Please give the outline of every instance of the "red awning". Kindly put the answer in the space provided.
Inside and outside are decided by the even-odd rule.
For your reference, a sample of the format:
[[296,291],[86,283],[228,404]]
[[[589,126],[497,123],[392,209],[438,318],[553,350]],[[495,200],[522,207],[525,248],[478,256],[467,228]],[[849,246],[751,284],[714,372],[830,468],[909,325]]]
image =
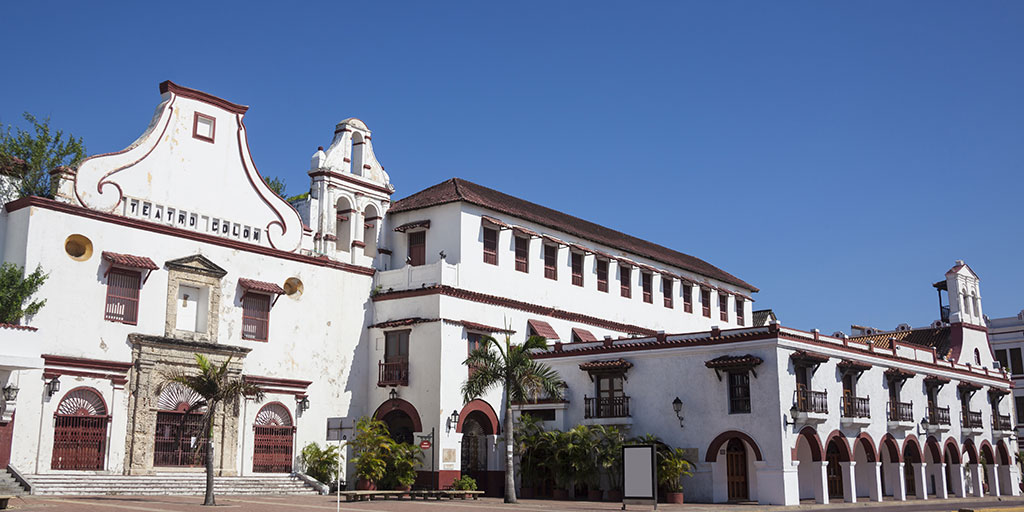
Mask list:
[[394,228],[394,231],[399,232],[406,232],[407,230],[419,228],[430,229],[430,219],[420,220],[406,223]]
[[594,361],[580,363],[579,366],[580,370],[591,372],[610,371],[625,371],[633,367],[633,364],[623,359]]
[[112,264],[124,267],[148,270],[156,270],[160,268],[148,257],[104,251],[101,257]]
[[513,226],[512,229],[514,233],[525,235],[529,237],[539,237],[539,234],[531,230],[521,226]]
[[255,292],[280,295],[285,293],[285,290],[276,284],[244,278],[239,278],[238,282],[241,287],[246,290]]
[[485,215],[483,215],[482,220],[503,229],[509,229],[511,226],[504,222],[496,218]]
[[545,338],[548,340],[560,340],[559,336],[555,330],[546,322],[539,320],[530,319],[532,320],[528,320],[528,325],[534,334]]
[[590,331],[580,328],[576,328],[572,328],[572,333],[582,342],[591,342],[598,341],[597,337],[593,335]]
[[549,235],[544,234],[546,235],[541,235],[543,239],[544,239],[553,243],[557,245],[565,246],[569,244],[560,239],[556,237]]

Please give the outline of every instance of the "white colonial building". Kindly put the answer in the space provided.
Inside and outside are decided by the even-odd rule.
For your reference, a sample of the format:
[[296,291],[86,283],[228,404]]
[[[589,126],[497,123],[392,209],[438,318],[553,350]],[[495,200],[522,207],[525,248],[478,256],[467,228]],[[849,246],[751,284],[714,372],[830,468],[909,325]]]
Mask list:
[[38,295],[47,305],[23,325],[0,325],[0,385],[9,389],[0,426],[0,460],[29,480],[52,474],[145,475],[168,471],[202,471],[192,446],[199,434],[187,411],[197,398],[160,382],[168,370],[191,366],[194,353],[204,354],[266,390],[263,401],[247,400],[218,414],[216,467],[223,476],[297,471],[296,453],[308,442],[327,442],[329,418],[340,419],[346,437],[358,416],[372,415],[388,423],[394,436],[411,442],[434,436],[420,473],[423,485],[447,485],[461,474],[471,474],[493,495],[503,486],[500,390],[465,404],[459,391],[469,372],[463,361],[484,335],[545,336],[552,350],[535,356],[554,367],[568,384],[564,399],[517,405],[555,429],[581,424],[620,424],[631,434],[652,433],[691,452],[697,474],[683,483],[688,500],[795,504],[801,499],[896,499],[1019,493],[1009,392],[1012,381],[994,365],[980,306],[977,275],[960,261],[937,286],[949,296],[949,314],[927,328],[830,336],[781,327],[770,310],[752,311],[754,286],[705,261],[464,180],[452,179],[392,202],[393,186],[374,154],[370,129],[356,118],[338,123],[331,143],[312,157],[310,194],[289,204],[266,187],[249,154],[243,117],[246,107],[165,81],[160,104],[146,132],[125,151],[88,158],[76,169],[56,170],[57,199],[29,198],[8,202],[0,219],[0,251],[3,261],[50,272]]
[[990,342],[994,351],[994,355],[1003,370],[1012,376],[1014,385],[1013,394],[1016,413],[1015,421],[1018,437],[1024,435],[1021,418],[1024,413],[1024,364],[1022,354],[1024,350],[1024,310],[1017,315],[1012,317],[987,319],[987,325],[989,329]]

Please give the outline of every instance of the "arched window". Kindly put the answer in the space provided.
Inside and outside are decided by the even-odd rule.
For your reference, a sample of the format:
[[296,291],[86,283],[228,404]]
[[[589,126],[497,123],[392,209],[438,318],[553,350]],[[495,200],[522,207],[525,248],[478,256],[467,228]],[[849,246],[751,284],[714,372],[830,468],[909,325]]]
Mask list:
[[964,291],[963,297],[964,313],[965,315],[969,315],[971,314],[971,310],[970,299],[967,293],[965,292]]
[[292,453],[294,430],[291,414],[285,406],[279,402],[275,402],[266,405],[258,412],[254,424],[254,443],[253,472],[287,473],[292,471]]
[[982,364],[981,361],[981,357],[979,349],[975,348],[974,351],[974,356],[975,364],[980,366]]
[[974,310],[976,315],[980,316],[981,314],[980,301],[976,293],[977,292],[972,292],[972,298]]
[[365,255],[371,257],[375,257],[377,253],[377,227],[380,221],[380,217],[376,208],[373,204],[369,204],[364,208],[363,223],[363,241],[365,245],[364,250]]
[[357,216],[355,211],[347,198],[342,197],[337,200],[336,207],[336,249],[339,251],[349,251],[352,243],[351,230],[352,223]]

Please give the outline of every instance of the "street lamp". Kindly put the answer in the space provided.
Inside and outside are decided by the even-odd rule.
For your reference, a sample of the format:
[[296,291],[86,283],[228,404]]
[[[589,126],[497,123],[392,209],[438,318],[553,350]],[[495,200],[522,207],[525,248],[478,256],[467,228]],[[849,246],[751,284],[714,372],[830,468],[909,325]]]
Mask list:
[[46,386],[47,393],[51,398],[55,394],[60,391],[60,384],[59,377],[55,376]]
[[673,409],[679,421],[680,427],[681,429],[683,426],[683,416],[682,412],[683,404],[678,396],[673,400],[672,405]]

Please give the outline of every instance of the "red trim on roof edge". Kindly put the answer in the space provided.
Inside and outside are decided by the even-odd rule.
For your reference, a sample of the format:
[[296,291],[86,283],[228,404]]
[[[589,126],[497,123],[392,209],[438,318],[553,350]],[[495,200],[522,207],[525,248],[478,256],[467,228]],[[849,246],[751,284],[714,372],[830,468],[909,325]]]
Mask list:
[[159,89],[161,94],[170,92],[178,96],[192,99],[216,106],[223,109],[236,114],[243,114],[248,110],[248,106],[236,104],[208,93],[176,84],[169,80],[159,83]]

